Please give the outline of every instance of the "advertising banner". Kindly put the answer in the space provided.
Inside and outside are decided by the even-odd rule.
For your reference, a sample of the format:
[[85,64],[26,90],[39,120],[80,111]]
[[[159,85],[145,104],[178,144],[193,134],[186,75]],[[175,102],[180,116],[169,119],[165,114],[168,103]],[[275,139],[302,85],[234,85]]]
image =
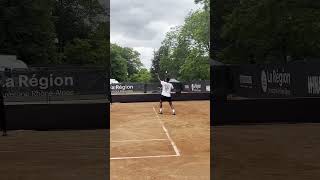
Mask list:
[[144,92],[144,86],[143,84],[133,83],[121,83],[117,84],[111,84],[110,87],[112,93],[127,93],[140,92]]
[[78,70],[74,69],[70,70],[56,70],[58,69],[52,70],[53,69],[49,70],[13,71],[9,73],[1,73],[1,84],[4,90],[4,96],[8,98],[25,98],[32,97],[42,99],[44,99],[40,97],[46,97],[51,96],[55,97],[60,96],[66,97],[68,96],[91,95],[102,95],[107,94],[106,81],[106,73],[102,70]]
[[264,66],[258,67],[258,86],[260,90],[259,92],[262,97],[266,96],[269,97],[291,97],[295,95],[293,83],[295,78],[295,75],[298,75],[290,66],[286,65],[268,65]]
[[277,64],[255,65],[242,65],[235,68],[231,71],[234,78],[233,85],[234,90],[235,88],[234,94],[245,97],[254,98],[279,98],[302,97],[320,97],[320,63],[297,63],[295,64]]
[[[121,83],[117,84],[111,84],[110,87],[112,94],[126,94],[147,93],[155,93],[160,94],[161,92],[161,84],[159,83],[150,83],[146,84],[140,83]],[[171,91],[174,93],[187,92],[185,93],[200,92],[205,92],[209,93],[210,91],[210,81],[194,81],[196,82],[180,83],[172,83],[174,87],[175,88]]]

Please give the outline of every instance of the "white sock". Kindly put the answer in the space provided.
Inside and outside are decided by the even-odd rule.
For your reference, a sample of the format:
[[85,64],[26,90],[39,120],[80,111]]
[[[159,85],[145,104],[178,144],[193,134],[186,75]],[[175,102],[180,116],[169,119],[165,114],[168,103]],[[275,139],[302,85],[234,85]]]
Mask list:
[[160,112],[162,112],[162,108],[160,108]]
[[172,112],[175,113],[175,109],[173,109]]

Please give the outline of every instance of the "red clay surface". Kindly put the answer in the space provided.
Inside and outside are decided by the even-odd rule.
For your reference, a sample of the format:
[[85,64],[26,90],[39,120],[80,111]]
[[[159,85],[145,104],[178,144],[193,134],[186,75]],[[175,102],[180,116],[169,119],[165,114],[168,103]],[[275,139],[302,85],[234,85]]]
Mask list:
[[271,124],[269,125],[250,125],[228,126],[221,126],[213,127],[213,135],[212,144],[214,159],[214,168],[213,179],[216,180],[320,180],[320,124]]
[[106,159],[107,156],[106,151],[107,151],[106,144],[107,132],[104,130],[91,130],[89,131],[9,131],[9,137],[4,137],[0,136],[0,180],[69,180],[73,179],[78,180],[99,180],[106,179],[108,174],[106,170],[108,166]]
[[177,112],[176,116],[171,115],[169,107],[167,103],[164,104],[164,115],[158,115],[153,108],[158,112],[158,103],[140,103],[118,104],[113,104],[111,108],[111,128],[110,139],[111,153],[110,168],[112,180],[150,180],[148,179],[157,180],[159,179],[164,180],[210,180],[210,142],[209,101],[191,101],[187,102],[183,102],[174,102]]

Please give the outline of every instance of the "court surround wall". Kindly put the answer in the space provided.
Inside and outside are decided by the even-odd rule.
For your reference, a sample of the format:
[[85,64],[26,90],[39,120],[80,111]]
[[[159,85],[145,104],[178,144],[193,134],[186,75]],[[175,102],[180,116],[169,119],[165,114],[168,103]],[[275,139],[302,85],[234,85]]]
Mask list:
[[[160,94],[133,94],[129,95],[113,95],[112,97],[112,101],[115,102],[125,103],[142,102],[159,102],[160,98]],[[173,94],[172,99],[173,97],[173,101],[182,101],[201,100],[209,100],[210,98],[210,94],[208,93],[182,93],[180,94]]]
[[[109,79],[106,75],[107,70],[103,68],[97,67],[64,66],[58,67],[54,66],[52,67],[31,67],[27,70],[15,70],[8,72],[1,72],[0,77],[4,84],[0,84],[4,87],[6,106],[7,128],[10,130],[54,130],[77,129],[109,129],[109,106],[107,99]],[[87,100],[92,102],[83,102],[83,100]]]
[[81,104],[34,104],[12,105],[6,105],[7,127],[10,130],[70,130],[103,129],[109,129],[109,113],[108,115],[109,104],[105,103],[85,103]]
[[[320,63],[298,63],[294,64],[277,64],[255,65],[227,66],[211,66],[212,85],[211,98],[211,125],[244,124],[251,123],[255,124],[264,123],[272,123],[276,122],[281,123],[319,122],[320,122],[320,113],[319,109],[320,105],[320,70],[319,72]],[[229,98],[230,94],[238,98]]]

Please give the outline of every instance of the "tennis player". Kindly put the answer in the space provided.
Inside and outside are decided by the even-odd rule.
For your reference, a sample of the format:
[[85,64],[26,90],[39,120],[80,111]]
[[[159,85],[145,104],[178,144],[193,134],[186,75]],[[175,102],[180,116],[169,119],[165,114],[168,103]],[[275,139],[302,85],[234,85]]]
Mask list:
[[167,77],[165,81],[162,81],[159,76],[158,74],[158,78],[161,83],[162,87],[162,91],[160,101],[160,109],[159,113],[161,114],[163,113],[162,104],[163,101],[168,101],[172,111],[173,116],[174,115],[176,115],[174,107],[172,103],[171,91],[175,88],[173,86],[169,81],[170,79],[168,78]]

